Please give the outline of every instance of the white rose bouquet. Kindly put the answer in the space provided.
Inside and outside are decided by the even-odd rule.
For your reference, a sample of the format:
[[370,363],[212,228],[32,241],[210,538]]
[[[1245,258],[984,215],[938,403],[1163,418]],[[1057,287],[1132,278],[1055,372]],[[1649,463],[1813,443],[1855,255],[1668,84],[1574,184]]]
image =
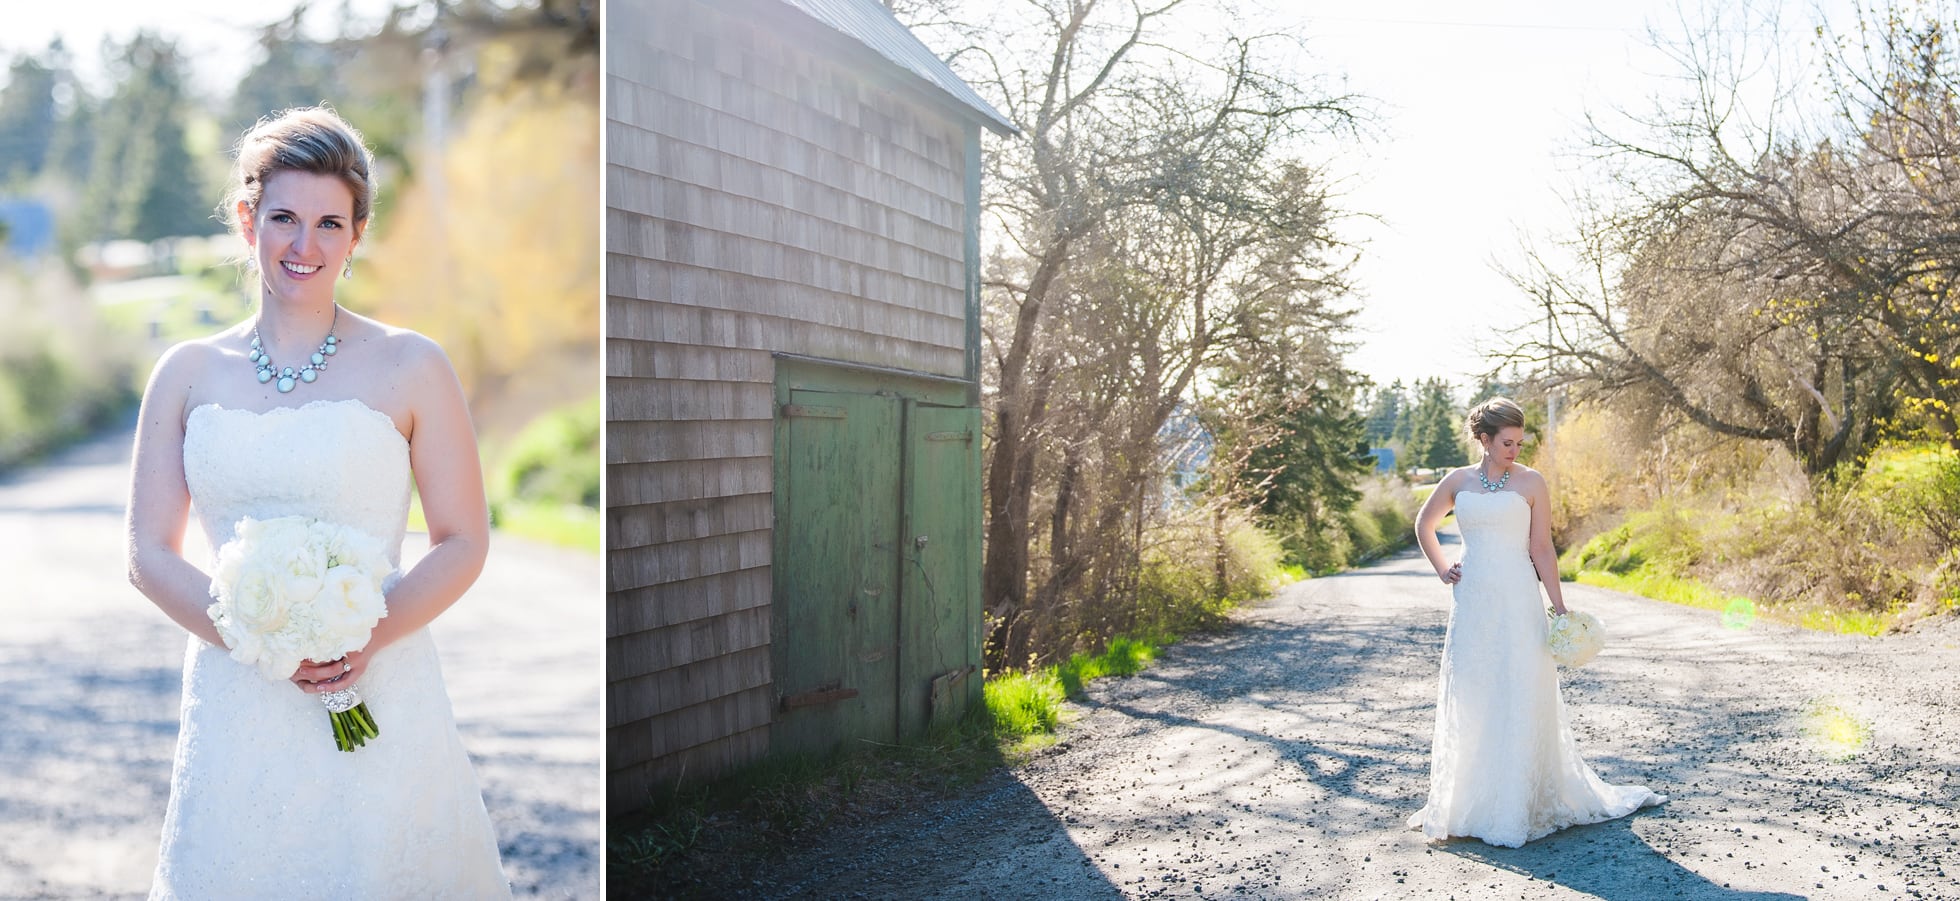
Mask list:
[[1577,611],[1569,611],[1564,614],[1552,613],[1548,624],[1547,645],[1555,661],[1563,667],[1580,667],[1596,656],[1603,647],[1606,635],[1603,623],[1593,614]]
[[[210,591],[216,602],[206,609],[235,661],[255,667],[269,680],[286,681],[304,660],[329,661],[366,646],[375,624],[388,613],[381,587],[391,567],[382,541],[360,530],[305,517],[293,516],[262,520],[243,518],[237,525],[233,538],[219,549]],[[349,753],[380,733],[377,725],[359,696],[357,686],[320,695],[328,710],[337,747]]]

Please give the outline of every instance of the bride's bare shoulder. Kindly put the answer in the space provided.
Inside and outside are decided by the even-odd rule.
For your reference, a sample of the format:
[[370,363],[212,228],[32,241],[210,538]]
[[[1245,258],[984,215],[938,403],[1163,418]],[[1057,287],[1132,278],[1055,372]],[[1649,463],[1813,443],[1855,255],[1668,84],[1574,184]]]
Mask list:
[[227,363],[233,356],[242,360],[249,348],[248,330],[241,326],[235,326],[220,332],[178,342],[164,351],[153,368],[146,394],[167,391],[175,393],[185,392]]
[[1547,490],[1548,484],[1542,473],[1523,464],[1514,462],[1512,465],[1516,472],[1514,477],[1521,491],[1528,489],[1534,492],[1542,492]]
[[1476,468],[1472,466],[1465,466],[1451,469],[1445,473],[1441,480],[1437,484],[1436,492],[1447,497],[1451,496],[1472,476]]
[[453,374],[453,369],[445,352],[438,343],[415,330],[390,324],[363,316],[357,316],[354,328],[348,330],[343,340],[350,344],[372,344],[395,369],[408,376],[425,376],[437,374]]

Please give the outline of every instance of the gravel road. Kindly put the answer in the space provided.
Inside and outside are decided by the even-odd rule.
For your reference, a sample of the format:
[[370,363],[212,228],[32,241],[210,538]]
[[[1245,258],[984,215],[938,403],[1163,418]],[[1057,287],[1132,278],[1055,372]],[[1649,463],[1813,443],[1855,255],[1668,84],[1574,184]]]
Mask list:
[[[69,451],[48,464],[0,478],[0,724],[0,898],[142,898],[154,869],[176,736],[184,634],[125,581],[121,518],[127,498],[128,431],[119,429]],[[498,536],[477,586],[432,626],[462,737],[475,763],[513,887],[521,897],[597,898],[599,890],[602,569],[599,557]],[[403,553],[410,558],[426,551],[426,536],[411,534]]]
[[1568,602],[1602,617],[1612,637],[1607,652],[1564,682],[1581,751],[1607,781],[1645,783],[1673,800],[1625,819],[1570,829],[1513,851],[1463,839],[1433,845],[1402,825],[1425,795],[1436,676],[1450,596],[1412,551],[1361,571],[1299,583],[1243,615],[1230,631],[1176,645],[1143,675],[1094,682],[1057,747],[952,799],[885,822],[838,834],[769,868],[770,876],[733,891],[756,897],[956,899],[1251,898],[1516,899],[1960,899],[1960,629],[1953,625],[1879,639],[1828,635],[1761,623],[1724,623],[1721,615],[1568,584]]

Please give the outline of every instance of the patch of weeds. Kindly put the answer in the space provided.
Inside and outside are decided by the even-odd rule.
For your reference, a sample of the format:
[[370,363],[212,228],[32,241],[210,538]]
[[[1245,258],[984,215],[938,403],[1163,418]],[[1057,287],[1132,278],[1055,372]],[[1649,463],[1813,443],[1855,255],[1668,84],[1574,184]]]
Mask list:
[[1161,647],[1173,643],[1175,639],[1170,637],[1137,638],[1119,636],[1112,640],[1102,653],[1093,655],[1077,652],[1055,670],[1067,697],[1078,697],[1088,682],[1106,676],[1127,676],[1142,671],[1156,656]]
[[1004,740],[1016,740],[1034,735],[1052,733],[1060,723],[1062,704],[1066,694],[1063,684],[1051,667],[1029,673],[1013,672],[987,678],[984,688],[986,706],[990,714],[994,733]]

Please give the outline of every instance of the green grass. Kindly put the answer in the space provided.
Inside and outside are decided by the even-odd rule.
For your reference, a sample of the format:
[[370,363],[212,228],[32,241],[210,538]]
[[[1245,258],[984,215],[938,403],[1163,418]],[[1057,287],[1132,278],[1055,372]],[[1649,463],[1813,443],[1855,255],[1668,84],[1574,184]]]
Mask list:
[[1173,642],[1173,638],[1135,639],[1125,636],[1119,636],[1112,640],[1102,653],[1093,655],[1077,652],[1066,662],[1056,667],[1056,675],[1069,698],[1079,696],[1088,682],[1107,676],[1127,676],[1142,671],[1156,656],[1160,648]]
[[495,527],[501,532],[554,545],[600,553],[602,538],[602,515],[598,509],[579,505],[530,503],[511,501],[498,506]]
[[1175,636],[1132,637],[1119,635],[1100,653],[1075,652],[1067,661],[1028,672],[1014,672],[988,678],[983,690],[995,733],[1011,752],[1024,751],[1040,744],[1064,724],[1064,700],[1080,696],[1087,684],[1098,678],[1132,675],[1145,669],[1164,647],[1175,642]]
[[1066,693],[1053,667],[1031,673],[1008,673],[987,680],[984,686],[985,701],[995,733],[1004,741],[1015,743],[1034,737],[1052,734],[1061,724],[1063,703]]
[[1637,568],[1626,572],[1586,569],[1573,573],[1572,581],[1625,592],[1678,605],[1725,612],[1724,623],[1741,629],[1758,618],[1813,630],[1845,634],[1878,635],[1889,625],[1887,618],[1879,614],[1811,608],[1798,610],[1765,606],[1750,599],[1718,591],[1696,580],[1674,576],[1651,568]]
[[[507,501],[492,507],[493,528],[500,534],[511,535],[557,546],[600,553],[602,539],[601,529],[602,515],[598,509],[574,505],[525,503],[520,501]],[[427,533],[428,527],[418,492],[412,499],[407,526],[408,531]]]

